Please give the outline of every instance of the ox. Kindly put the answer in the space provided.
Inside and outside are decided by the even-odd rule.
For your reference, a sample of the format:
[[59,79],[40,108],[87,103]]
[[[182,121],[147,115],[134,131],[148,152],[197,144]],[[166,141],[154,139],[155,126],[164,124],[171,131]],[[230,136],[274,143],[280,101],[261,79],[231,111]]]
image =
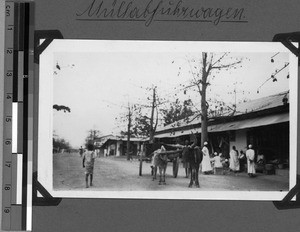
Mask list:
[[168,162],[169,156],[170,155],[172,155],[177,154],[182,152],[182,150],[168,151],[167,152],[164,146],[161,146],[161,148],[153,152],[152,162],[152,166],[153,182],[156,178],[157,172],[157,167],[159,170],[159,177],[160,177],[159,181],[159,185],[163,184],[164,185],[166,184],[165,177],[166,170]]
[[202,162],[203,156],[202,152],[198,146],[196,146],[197,142],[197,139],[195,135],[195,140],[193,144],[192,145],[188,145],[188,141],[185,141],[185,146],[183,147],[182,156],[184,158],[185,162],[189,164],[188,166],[190,175],[190,182],[188,186],[188,187],[192,187],[195,182],[195,186],[199,188],[200,187],[199,180],[199,170],[201,162]]
[[189,164],[190,182],[188,186],[188,187],[192,187],[193,185],[194,182],[195,184],[195,186],[199,188],[200,187],[199,180],[199,171],[200,165],[202,161],[203,157],[203,155],[199,147],[188,146],[183,149],[183,156],[185,156],[187,161]]

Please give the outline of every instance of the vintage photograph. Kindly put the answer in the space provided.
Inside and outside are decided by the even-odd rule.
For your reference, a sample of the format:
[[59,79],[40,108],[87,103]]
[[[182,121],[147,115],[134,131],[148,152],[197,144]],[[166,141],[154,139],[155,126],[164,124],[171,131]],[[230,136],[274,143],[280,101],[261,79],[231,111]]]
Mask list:
[[59,40],[54,40],[40,57],[39,76],[39,136],[38,179],[53,196],[66,197],[201,199],[272,200],[281,200],[294,185],[296,177],[297,101],[297,58],[280,43],[161,41]]

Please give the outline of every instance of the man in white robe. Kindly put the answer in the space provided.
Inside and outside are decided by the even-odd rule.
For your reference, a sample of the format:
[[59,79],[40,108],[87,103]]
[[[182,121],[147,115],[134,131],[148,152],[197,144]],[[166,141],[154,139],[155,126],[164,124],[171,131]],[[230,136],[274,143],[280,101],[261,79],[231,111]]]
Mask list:
[[255,166],[255,161],[254,163],[255,157],[255,152],[252,148],[252,147],[251,143],[248,147],[249,148],[246,152],[247,162],[248,174],[250,177],[254,177],[256,173]]
[[213,170],[211,165],[211,161],[208,148],[207,149],[208,143],[206,142],[204,142],[204,145],[202,149],[203,156],[202,165],[202,172],[205,174],[210,174]]

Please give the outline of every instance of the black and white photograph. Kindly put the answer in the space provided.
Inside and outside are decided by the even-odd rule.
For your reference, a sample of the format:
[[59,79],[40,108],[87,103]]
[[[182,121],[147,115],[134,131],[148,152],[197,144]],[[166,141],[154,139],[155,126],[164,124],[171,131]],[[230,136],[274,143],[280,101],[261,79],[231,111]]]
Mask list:
[[280,43],[252,42],[151,41],[84,40],[54,40],[40,56],[38,158],[38,179],[54,197],[129,198],[172,199],[263,200],[281,200],[296,183],[297,99],[297,58]]

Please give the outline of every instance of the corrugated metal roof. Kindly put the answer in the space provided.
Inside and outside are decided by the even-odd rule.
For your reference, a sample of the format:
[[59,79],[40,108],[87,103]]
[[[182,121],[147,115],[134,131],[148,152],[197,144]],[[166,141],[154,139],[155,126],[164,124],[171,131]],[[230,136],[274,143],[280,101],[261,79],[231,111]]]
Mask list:
[[153,136],[156,138],[170,138],[177,137],[185,135],[201,133],[201,129],[200,127],[196,129],[193,129],[183,130],[171,132],[160,134]]
[[238,115],[247,113],[259,111],[277,107],[283,105],[283,99],[286,98],[287,100],[287,104],[289,101],[289,92],[287,91],[285,92],[274,95],[269,96],[257,99],[250,101],[237,104],[236,111],[234,115]]
[[[147,141],[150,139],[148,138],[130,138],[130,141],[135,142],[140,142]],[[127,138],[123,138],[121,139],[118,140],[127,141]]]
[[[127,138],[117,136],[113,136],[112,135],[108,136],[104,136],[103,135],[102,140],[98,141],[96,139],[95,144],[96,146],[100,146],[100,147],[104,145],[107,141],[111,140],[116,141],[127,141]],[[133,142],[144,142],[149,140],[149,138],[130,138],[130,141]]]
[[215,132],[226,131],[242,129],[257,127],[275,124],[281,123],[290,121],[289,120],[289,113],[282,113],[284,114],[266,116],[257,118],[248,119],[219,124],[216,125],[212,125],[208,127],[208,132]]
[[[248,119],[237,121],[230,122],[219,124],[208,126],[208,132],[217,132],[235,130],[250,128],[276,124],[286,122],[290,121],[289,120],[289,113],[284,113],[282,114],[265,116],[263,117]],[[192,129],[182,130],[174,132],[163,133],[161,134],[155,135],[155,138],[170,138],[177,137],[194,133],[194,134],[199,133],[201,133],[201,127],[198,128],[194,129]]]
[[[286,103],[289,103],[289,91],[286,91],[281,93],[253,100],[250,101],[237,104],[236,111],[233,115],[234,116],[245,114],[253,112],[256,112],[273,108],[284,105],[283,104],[283,99],[286,98]],[[161,127],[156,130],[156,132],[161,132],[166,131],[171,129],[175,129],[179,131],[160,134],[159,134],[154,137],[159,138],[161,138],[163,134],[164,135],[169,135],[166,137],[175,137],[186,134],[191,134],[187,132],[189,131],[193,131],[191,129],[185,130],[180,130],[179,128],[186,126],[192,125],[201,124],[201,119],[199,115],[198,117],[193,120],[192,121],[190,116],[189,121],[184,119],[177,122],[175,122],[164,127]],[[200,131],[200,127],[196,129]]]

